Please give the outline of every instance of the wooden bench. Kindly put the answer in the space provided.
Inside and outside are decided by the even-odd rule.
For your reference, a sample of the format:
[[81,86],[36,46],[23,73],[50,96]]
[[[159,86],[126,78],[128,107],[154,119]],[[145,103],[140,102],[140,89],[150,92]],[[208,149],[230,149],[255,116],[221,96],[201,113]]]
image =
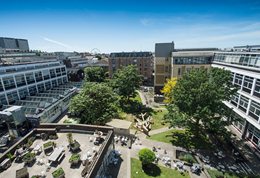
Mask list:
[[64,156],[65,158],[65,153],[62,153],[58,159],[57,160],[58,163],[60,163],[63,158]]

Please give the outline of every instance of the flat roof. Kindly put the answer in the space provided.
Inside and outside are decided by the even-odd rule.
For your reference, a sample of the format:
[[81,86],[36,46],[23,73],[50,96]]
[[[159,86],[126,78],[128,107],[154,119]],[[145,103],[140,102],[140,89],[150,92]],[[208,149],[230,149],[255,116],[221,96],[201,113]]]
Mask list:
[[109,126],[111,126],[117,128],[129,129],[132,123],[132,122],[124,120],[118,119],[113,119],[109,122],[105,124]]

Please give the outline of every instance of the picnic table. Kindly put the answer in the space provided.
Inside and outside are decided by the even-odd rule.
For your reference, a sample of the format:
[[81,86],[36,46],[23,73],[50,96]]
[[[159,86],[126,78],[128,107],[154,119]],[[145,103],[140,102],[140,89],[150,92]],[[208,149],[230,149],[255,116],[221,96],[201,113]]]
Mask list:
[[62,154],[62,153],[64,150],[64,149],[60,147],[61,148],[55,148],[53,152],[48,159],[50,161],[55,162],[59,159]]

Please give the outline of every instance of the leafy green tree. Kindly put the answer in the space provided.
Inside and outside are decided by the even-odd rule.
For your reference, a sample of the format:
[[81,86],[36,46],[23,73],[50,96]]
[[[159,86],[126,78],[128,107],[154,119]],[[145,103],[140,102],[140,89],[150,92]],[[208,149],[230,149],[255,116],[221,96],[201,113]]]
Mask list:
[[115,92],[122,97],[122,98],[127,100],[128,102],[130,98],[131,97],[135,97],[136,95],[136,90],[140,88],[141,80],[141,76],[139,75],[136,67],[132,65],[129,65],[117,71],[113,76],[111,81],[111,85]]
[[[186,127],[190,130],[197,136],[205,129],[214,133],[222,133],[226,131],[225,126],[230,125],[231,121],[230,115],[231,111],[223,102],[230,100],[233,94],[237,91],[232,85],[230,81],[231,79],[231,75],[229,71],[222,69],[216,68],[212,68],[208,71],[204,69],[191,70],[190,73],[185,73],[183,77],[179,79],[174,87],[171,92],[171,96],[172,100],[168,106],[168,113],[165,118],[167,121],[171,123],[171,126]],[[222,119],[225,115],[227,119]]]
[[84,69],[85,79],[86,82],[98,82],[96,83],[104,82],[105,80],[105,74],[106,76],[105,72],[102,67],[88,67]]
[[112,118],[116,116],[117,114],[117,110],[118,96],[113,92],[111,88],[106,85],[102,83],[86,83],[84,86],[83,90],[71,100],[69,109],[71,113],[75,114],[78,117],[80,117],[80,123],[89,124],[104,124]]
[[147,148],[144,148],[140,150],[138,154],[139,155],[139,159],[142,163],[143,166],[146,166],[150,164],[154,161],[155,161],[156,157],[154,152]]

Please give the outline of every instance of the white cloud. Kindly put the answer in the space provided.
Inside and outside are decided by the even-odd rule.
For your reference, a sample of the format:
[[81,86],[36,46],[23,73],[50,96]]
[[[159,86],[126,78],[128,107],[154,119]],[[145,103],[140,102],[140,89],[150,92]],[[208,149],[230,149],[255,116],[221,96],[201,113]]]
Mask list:
[[68,49],[72,49],[70,48],[72,47],[64,43],[51,39],[46,37],[42,37],[44,40],[57,45],[64,47]]

